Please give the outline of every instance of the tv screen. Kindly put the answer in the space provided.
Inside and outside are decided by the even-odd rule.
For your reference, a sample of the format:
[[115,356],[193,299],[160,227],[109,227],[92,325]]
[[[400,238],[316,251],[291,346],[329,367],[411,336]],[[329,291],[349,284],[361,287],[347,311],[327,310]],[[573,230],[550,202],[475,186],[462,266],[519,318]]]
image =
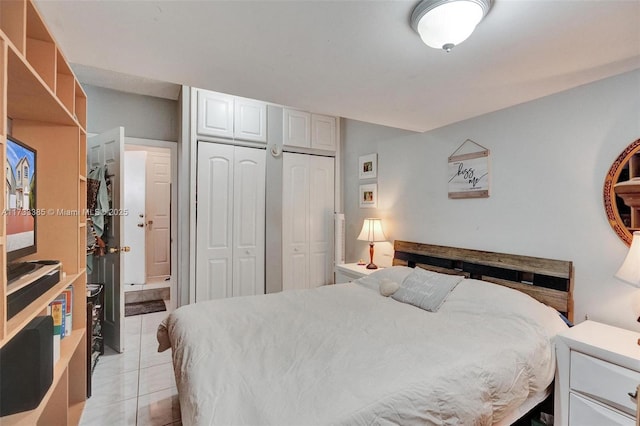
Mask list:
[[11,261],[36,251],[36,150],[12,137],[8,137],[6,145],[6,194],[5,203],[7,259]]

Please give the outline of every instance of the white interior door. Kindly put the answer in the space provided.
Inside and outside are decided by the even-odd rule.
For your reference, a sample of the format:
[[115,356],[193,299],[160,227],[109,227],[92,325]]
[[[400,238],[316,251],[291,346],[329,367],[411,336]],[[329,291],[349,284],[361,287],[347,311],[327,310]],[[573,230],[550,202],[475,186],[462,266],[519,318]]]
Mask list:
[[[122,241],[123,222],[124,214],[116,214],[109,217],[110,223],[108,227],[107,240],[108,248],[116,249],[114,253],[108,253],[98,258],[94,265],[94,270],[90,280],[105,283],[105,320],[103,326],[105,343],[120,353],[124,351],[124,294],[122,285],[123,275],[122,257],[119,253],[120,245]],[[120,127],[87,139],[89,169],[106,165],[111,183],[112,212],[121,212],[123,207],[121,198],[123,194],[123,172],[122,168],[124,148],[124,128]]]
[[131,252],[122,257],[124,284],[144,284],[146,280],[146,266],[145,212],[146,188],[146,171],[147,153],[143,151],[124,151],[124,204],[129,212],[123,217],[124,222],[123,245],[131,247]]
[[309,156],[310,191],[309,216],[309,284],[311,288],[333,283],[334,230],[334,158],[315,156]]
[[264,268],[265,250],[265,177],[266,151],[261,149],[234,147],[234,192],[233,237],[234,244],[233,261],[233,296],[242,296],[264,294],[265,290]]
[[147,155],[146,184],[147,191],[146,204],[146,236],[147,243],[146,263],[147,277],[170,277],[171,270],[170,263],[171,259],[170,255],[171,243],[170,231],[171,219],[171,170],[170,153],[150,151]]
[[234,163],[234,146],[203,142],[198,142],[197,165],[196,260],[196,302],[232,296],[233,272],[232,258],[233,254],[232,223],[233,219]]
[[310,198],[309,163],[310,159],[309,155],[289,153],[285,152],[283,156],[283,269],[283,290],[309,288],[309,206]]

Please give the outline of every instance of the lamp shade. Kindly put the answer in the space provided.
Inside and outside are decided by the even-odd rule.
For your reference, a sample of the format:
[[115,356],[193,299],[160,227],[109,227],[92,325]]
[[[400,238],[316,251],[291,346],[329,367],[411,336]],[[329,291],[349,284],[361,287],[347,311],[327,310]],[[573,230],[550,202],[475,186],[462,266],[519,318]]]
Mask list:
[[633,233],[632,242],[626,257],[622,265],[615,275],[618,278],[637,287],[640,287],[640,232],[637,231]]
[[491,5],[491,0],[423,0],[415,8],[411,17],[411,25],[420,36],[424,43],[431,47],[448,51],[468,38],[475,29],[478,24],[488,12]]
[[381,224],[382,220],[378,218],[365,218],[362,229],[357,239],[360,240],[372,242],[378,242],[387,241],[387,239],[383,232]]

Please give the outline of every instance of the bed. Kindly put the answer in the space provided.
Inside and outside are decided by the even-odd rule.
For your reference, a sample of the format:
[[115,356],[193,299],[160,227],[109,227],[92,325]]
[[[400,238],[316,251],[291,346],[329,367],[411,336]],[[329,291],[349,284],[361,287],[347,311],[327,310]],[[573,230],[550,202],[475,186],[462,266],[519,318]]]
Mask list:
[[[274,294],[208,301],[182,307],[171,313],[158,330],[159,350],[171,347],[183,425],[242,424],[304,425],[309,424],[478,424],[511,424],[549,395],[555,371],[554,335],[567,328],[558,311],[571,318],[573,270],[570,262],[396,241],[393,267],[381,270],[354,282]],[[430,286],[454,283],[434,312],[394,298],[401,290],[388,297],[381,295],[381,284],[402,287],[427,275]],[[431,303],[430,295],[421,302]]]

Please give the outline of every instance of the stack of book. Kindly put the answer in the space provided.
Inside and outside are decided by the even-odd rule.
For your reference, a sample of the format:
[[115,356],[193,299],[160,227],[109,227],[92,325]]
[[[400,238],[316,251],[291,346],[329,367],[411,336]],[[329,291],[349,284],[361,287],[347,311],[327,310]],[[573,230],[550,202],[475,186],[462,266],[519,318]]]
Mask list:
[[60,356],[60,348],[61,340],[70,335],[72,331],[73,293],[73,286],[70,285],[52,302],[48,305],[47,313],[53,317],[54,333],[53,337],[54,364],[57,362]]

